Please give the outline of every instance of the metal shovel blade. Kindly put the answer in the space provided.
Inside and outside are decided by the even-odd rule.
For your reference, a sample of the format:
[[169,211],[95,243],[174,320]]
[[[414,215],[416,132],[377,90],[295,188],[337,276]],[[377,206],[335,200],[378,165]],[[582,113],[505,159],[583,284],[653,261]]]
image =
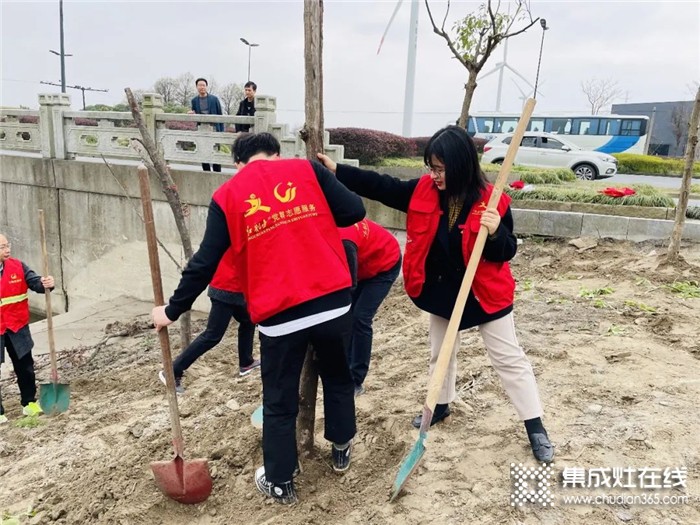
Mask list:
[[261,404],[252,414],[250,419],[253,427],[257,429],[262,429],[263,425],[263,405]]
[[158,487],[167,497],[184,504],[196,504],[205,501],[212,492],[212,480],[209,472],[207,459],[184,460],[181,456],[176,456],[174,460],[153,462],[150,465]]
[[421,424],[418,439],[408,454],[402,462],[393,485],[393,490],[390,502],[394,501],[419,463],[426,450],[425,443],[433,414],[433,410],[424,405]]
[[50,382],[52,383],[44,383],[40,384],[39,400],[39,404],[44,413],[49,415],[66,412],[68,410],[70,398],[70,385],[66,384]]

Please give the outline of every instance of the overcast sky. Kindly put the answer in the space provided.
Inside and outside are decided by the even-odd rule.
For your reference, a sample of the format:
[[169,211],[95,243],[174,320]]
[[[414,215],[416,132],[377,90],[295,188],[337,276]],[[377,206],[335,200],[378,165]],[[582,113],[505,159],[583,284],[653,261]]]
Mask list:
[[[303,1],[299,0],[277,1],[163,2],[90,0],[81,2],[64,0],[65,50],[75,56],[66,58],[66,83],[110,90],[106,93],[86,93],[88,104],[122,102],[124,87],[149,88],[157,78],[189,72],[196,76],[214,77],[218,83],[246,82],[249,50],[238,38],[261,44],[252,50],[251,79],[258,83],[258,93],[277,96],[278,121],[294,126],[304,121]],[[546,18],[549,27],[544,40],[537,111],[588,111],[580,81],[592,78],[616,80],[623,94],[616,102],[638,102],[691,100],[689,84],[700,79],[700,1],[531,1],[532,16]],[[324,16],[324,86],[326,127],[353,126],[401,132],[410,6],[405,0],[377,56],[377,46],[397,1],[326,0]],[[40,80],[60,82],[60,60],[47,50],[59,48],[58,0],[46,2],[0,0],[2,24],[1,105],[37,107],[37,94],[60,89],[39,84]],[[433,33],[425,7],[421,0],[412,135],[429,135],[459,115],[467,72],[452,56],[443,39]],[[507,63],[534,83],[542,31],[539,24],[510,41]],[[498,74],[481,80],[471,107],[474,112],[495,109]],[[514,79],[525,90],[526,84],[508,72],[504,78],[501,111],[519,111],[522,104]],[[477,8],[480,2],[453,1],[447,26]],[[503,47],[496,50],[483,72],[493,69],[503,58]],[[435,16],[441,20],[447,3],[430,0]],[[81,109],[80,91],[71,91],[73,109]]]

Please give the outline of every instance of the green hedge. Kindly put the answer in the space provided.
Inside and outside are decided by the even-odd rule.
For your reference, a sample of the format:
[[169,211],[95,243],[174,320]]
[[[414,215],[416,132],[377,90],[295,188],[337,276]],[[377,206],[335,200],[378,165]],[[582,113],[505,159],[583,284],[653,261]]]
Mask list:
[[542,200],[562,202],[572,202],[598,204],[642,206],[653,207],[664,207],[671,208],[675,207],[674,200],[652,186],[644,184],[634,184],[630,186],[638,193],[620,198],[611,197],[597,192],[610,184],[592,184],[588,183],[580,184],[575,183],[567,186],[547,185],[540,185],[529,191],[516,190],[509,188],[505,190],[513,200]]
[[[682,175],[684,164],[684,160],[645,155],[620,153],[612,155],[618,159],[618,173],[636,174],[639,173],[644,174],[667,175]],[[694,177],[700,177],[700,162],[696,162],[693,169]]]

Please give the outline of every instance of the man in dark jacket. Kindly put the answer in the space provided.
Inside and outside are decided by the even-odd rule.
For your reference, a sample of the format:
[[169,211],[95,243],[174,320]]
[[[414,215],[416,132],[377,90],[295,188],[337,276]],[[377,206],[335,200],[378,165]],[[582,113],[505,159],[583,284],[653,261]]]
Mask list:
[[[253,81],[248,81],[244,87],[244,97],[239,104],[238,110],[236,114],[238,116],[254,116],[255,112],[255,95],[257,90],[257,86]],[[235,127],[236,132],[250,132],[251,124],[236,124]]]
[[[41,294],[54,288],[54,280],[52,276],[41,277],[20,260],[11,257],[11,245],[5,236],[0,233],[0,365],[4,360],[5,347],[11,359],[20,391],[24,415],[38,415],[42,411],[36,400],[36,390],[34,364],[31,352],[34,345],[29,328],[29,313],[27,288]],[[0,424],[7,422],[0,394]]]
[[[208,81],[204,78],[198,78],[196,81],[196,87],[198,92],[198,96],[194,97],[191,102],[191,109],[188,114],[222,115],[222,108],[219,99],[215,96],[208,93]],[[216,132],[224,132],[224,127],[223,123],[217,123],[214,125]],[[213,164],[213,172],[221,172],[221,164]],[[202,163],[202,167],[204,171],[210,171],[210,163]]]
[[[279,159],[280,143],[270,133],[242,134],[233,145],[233,154],[238,173],[215,192],[210,206],[203,241],[184,271],[179,286],[167,304],[153,309],[154,324],[158,329],[170,324],[191,307],[192,303],[210,281],[221,258],[230,246],[251,319],[259,328],[263,395],[263,465],[255,473],[257,490],[281,503],[290,504],[298,501],[293,479],[297,464],[296,422],[300,376],[308,345],[315,350],[324,393],[325,437],[332,442],[331,455],[333,470],[340,472],[347,470],[350,464],[352,439],[356,431],[353,382],[345,354],[351,335],[351,278],[337,226],[349,226],[364,218],[365,212],[361,199],[338,182],[332,173],[318,163],[300,159]],[[309,253],[314,256],[314,272],[309,271]]]

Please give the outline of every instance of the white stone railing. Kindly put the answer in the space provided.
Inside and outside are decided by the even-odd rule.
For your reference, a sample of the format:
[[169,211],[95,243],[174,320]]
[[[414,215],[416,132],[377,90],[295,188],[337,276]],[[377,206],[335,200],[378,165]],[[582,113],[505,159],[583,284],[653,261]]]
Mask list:
[[[69,96],[65,94],[41,94],[39,98],[40,110],[0,109],[0,150],[40,153],[44,158],[73,159],[78,156],[138,159],[138,154],[130,145],[130,140],[141,137],[130,112],[71,111]],[[259,94],[256,98],[256,116],[197,115],[164,113],[161,95],[145,93],[142,106],[145,123],[162,149],[166,161],[180,163],[213,163],[232,166],[231,147],[238,134],[230,131],[216,132],[214,124],[224,124],[225,130],[233,129],[236,124],[250,124],[252,131],[269,131],[281,142],[283,157],[305,157],[305,146],[299,137],[289,133],[286,125],[276,123],[276,98]],[[337,161],[357,163],[344,158],[344,146],[327,145],[325,149],[327,154]],[[180,122],[183,129],[173,129],[175,122]]]
[[41,131],[39,121],[41,112],[33,110],[13,109],[2,109],[0,112],[0,149],[34,152],[41,152]]

